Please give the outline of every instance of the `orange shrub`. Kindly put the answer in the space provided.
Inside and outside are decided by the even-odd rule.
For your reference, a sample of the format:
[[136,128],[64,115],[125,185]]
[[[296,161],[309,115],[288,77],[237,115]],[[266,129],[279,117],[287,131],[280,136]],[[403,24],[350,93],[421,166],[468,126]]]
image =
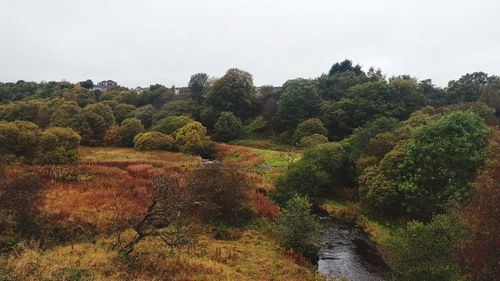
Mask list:
[[253,191],[250,195],[251,201],[255,209],[260,216],[265,217],[271,219],[273,219],[277,217],[279,213],[279,207],[275,204],[266,196],[262,193],[257,191]]

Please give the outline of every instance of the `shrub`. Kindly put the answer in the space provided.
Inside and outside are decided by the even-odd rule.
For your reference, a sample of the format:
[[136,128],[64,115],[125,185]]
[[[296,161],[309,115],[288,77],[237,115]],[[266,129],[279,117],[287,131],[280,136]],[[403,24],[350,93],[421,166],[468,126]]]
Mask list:
[[231,225],[238,225],[243,224],[249,220],[253,215],[251,204],[248,194],[252,186],[252,184],[246,174],[232,167],[213,164],[204,167],[195,171],[190,175],[188,186],[193,189],[195,193],[205,199],[207,209],[205,213],[205,219],[208,221],[213,221]]
[[42,183],[40,178],[34,174],[29,173],[25,174],[17,175],[6,182],[2,189],[3,191],[0,195],[0,204],[4,210],[13,215],[15,219],[15,227],[17,232],[23,237],[30,238],[34,235],[36,235],[39,229],[38,221],[39,213],[37,206],[38,201],[42,195]]
[[33,123],[24,121],[13,121],[15,122],[4,123],[0,122],[0,155],[5,162],[11,162],[16,161],[26,163],[31,163],[34,159],[37,147],[39,135],[38,126]]
[[199,155],[205,158],[212,158],[216,152],[215,147],[206,135],[207,131],[205,127],[199,122],[194,121],[179,129],[175,136],[175,140],[177,148],[181,151],[190,154]]
[[310,199],[316,202],[321,200],[327,194],[333,191],[337,188],[349,187],[353,185],[354,177],[354,168],[348,161],[348,154],[341,144],[332,142],[332,143],[321,144],[307,150],[304,154],[303,158],[298,161],[293,163],[290,168],[284,175],[279,177],[276,182],[276,188],[273,194],[273,199],[282,204],[286,202],[296,193],[303,195],[308,195]]
[[123,129],[123,134],[121,140],[121,145],[127,147],[132,147],[134,144],[134,137],[140,133],[144,132],[144,127],[140,119],[134,118],[127,118],[121,123],[120,127],[124,128]]
[[300,140],[304,137],[309,136],[315,134],[324,135],[325,137],[328,133],[327,129],[324,126],[320,119],[315,118],[311,118],[304,121],[298,125],[293,136],[293,143],[297,145],[300,144]]
[[250,123],[246,128],[249,133],[257,133],[261,132],[267,128],[268,124],[268,122],[261,116],[259,116],[250,122]]
[[259,215],[263,217],[271,219],[275,219],[278,216],[279,212],[279,207],[270,200],[267,196],[260,192],[256,191],[255,191],[250,194],[250,195],[253,205]]
[[74,130],[67,128],[52,127],[52,128],[47,129],[40,134],[37,154],[34,163],[40,165],[70,164],[78,162],[78,153],[77,151],[81,138]]
[[134,141],[134,145],[135,149],[140,150],[163,150],[170,151],[174,150],[174,140],[171,136],[158,132],[151,132],[141,133],[135,136]]
[[315,146],[319,144],[326,143],[328,142],[328,138],[324,135],[318,134],[311,134],[313,135],[306,136],[301,138],[299,142],[300,146],[305,147],[311,147]]
[[158,131],[165,134],[170,135],[175,135],[176,131],[194,120],[186,116],[169,116],[167,117],[162,119],[155,123],[152,128],[153,131]]
[[310,258],[315,257],[318,249],[317,245],[314,244],[314,239],[318,237],[320,233],[320,224],[311,212],[312,205],[306,196],[294,195],[288,202],[278,218],[278,233],[284,246],[290,248],[303,254]]
[[437,215],[427,224],[421,222],[415,221],[410,222],[406,227],[397,231],[391,238],[388,244],[392,254],[391,262],[396,268],[398,273],[395,280],[404,280],[410,281],[417,280],[442,281],[463,280],[460,270],[454,262],[453,257],[457,248],[459,241],[464,237],[463,226],[457,219],[446,215]]
[[243,131],[243,127],[240,119],[235,116],[232,112],[222,112],[215,125],[215,135],[216,139],[220,141],[227,142],[236,139],[241,136]]

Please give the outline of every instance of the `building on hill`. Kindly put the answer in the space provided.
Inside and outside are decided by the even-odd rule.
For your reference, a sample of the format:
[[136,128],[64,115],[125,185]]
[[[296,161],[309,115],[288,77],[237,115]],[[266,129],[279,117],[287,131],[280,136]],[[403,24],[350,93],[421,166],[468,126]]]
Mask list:
[[107,90],[118,86],[117,82],[116,82],[112,80],[107,80],[97,83],[94,87],[94,89],[97,90],[105,91]]

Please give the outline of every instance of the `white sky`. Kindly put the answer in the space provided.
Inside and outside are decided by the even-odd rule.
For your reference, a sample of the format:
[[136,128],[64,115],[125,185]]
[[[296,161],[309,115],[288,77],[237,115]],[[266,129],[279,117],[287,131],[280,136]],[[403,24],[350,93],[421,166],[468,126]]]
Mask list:
[[253,73],[255,85],[280,85],[288,79],[299,77],[316,77],[327,71],[333,63],[348,58],[362,65],[366,71],[369,66],[379,67],[388,75],[409,74],[420,79],[432,78],[435,83],[442,86],[468,72],[480,71],[500,75],[500,0],[248,0],[4,0],[0,0],[0,81],[16,81],[20,79],[33,81],[66,79],[70,81],[112,79],[127,87],[146,86],[155,83],[180,86],[186,85],[191,74],[205,72],[212,76],[222,76],[228,68],[236,67]]

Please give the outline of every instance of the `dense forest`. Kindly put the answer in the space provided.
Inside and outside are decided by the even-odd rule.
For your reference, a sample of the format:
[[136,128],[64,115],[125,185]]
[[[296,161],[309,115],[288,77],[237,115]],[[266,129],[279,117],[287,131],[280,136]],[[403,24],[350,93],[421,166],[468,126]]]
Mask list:
[[192,75],[186,88],[181,91],[158,84],[135,89],[118,86],[103,91],[95,89],[93,80],[77,82],[30,82],[0,83],[0,280],[322,280],[315,270],[321,226],[318,213],[356,224],[368,234],[391,269],[386,280],[496,280],[500,274],[500,195],[498,161],[500,145],[500,77],[480,72],[466,74],[442,88],[408,75],[386,77],[380,69],[365,69],[346,60],[334,64],[328,72],[313,79],[300,78],[289,80],[280,86],[254,86],[252,74],[238,69],[229,69],[223,77],[213,78],[203,72]]

